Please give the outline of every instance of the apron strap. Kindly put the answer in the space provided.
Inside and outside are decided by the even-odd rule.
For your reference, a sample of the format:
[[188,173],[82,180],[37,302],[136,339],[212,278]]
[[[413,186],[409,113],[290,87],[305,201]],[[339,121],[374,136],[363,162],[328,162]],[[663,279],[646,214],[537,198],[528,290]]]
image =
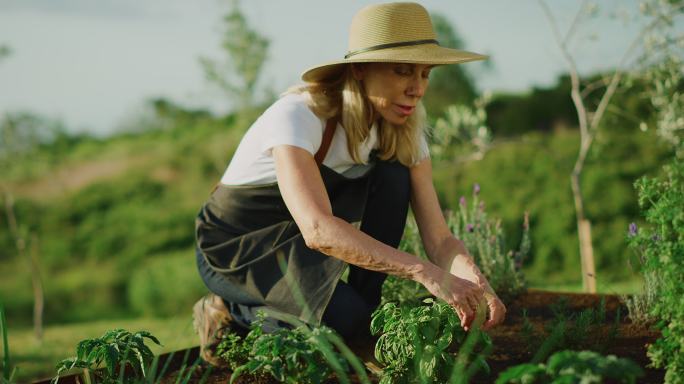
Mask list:
[[337,124],[337,118],[329,118],[327,121],[320,148],[319,149],[314,156],[316,163],[320,166],[325,158],[329,149],[332,140]]
[[[316,163],[320,166],[325,158],[329,149],[337,124],[337,118],[329,118],[327,121],[321,144],[319,149],[314,156]],[[213,188],[210,194],[214,192],[218,187],[220,183],[219,181]]]

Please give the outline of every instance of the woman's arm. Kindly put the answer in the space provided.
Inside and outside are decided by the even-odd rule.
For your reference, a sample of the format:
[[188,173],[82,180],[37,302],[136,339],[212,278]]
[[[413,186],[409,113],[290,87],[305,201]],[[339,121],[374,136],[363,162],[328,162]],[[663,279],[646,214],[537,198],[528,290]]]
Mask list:
[[486,278],[482,274],[465,247],[463,242],[455,237],[449,229],[443,216],[433,184],[431,163],[430,159],[426,159],[410,168],[411,190],[411,204],[426,252],[430,260],[444,270],[454,275],[472,282],[483,288],[487,292],[484,296],[490,312],[489,318],[482,328],[487,329],[502,322],[505,314],[505,307],[496,295]]
[[432,263],[422,260],[415,256],[389,246],[367,235],[345,221],[333,215],[329,199],[317,165],[312,155],[304,149],[287,145],[281,145],[273,148],[277,180],[284,201],[300,230],[308,247],[363,268],[411,279],[423,284],[430,292],[453,306],[461,318],[463,324],[467,327],[474,317],[478,301],[483,295],[483,289],[471,282],[447,273]]

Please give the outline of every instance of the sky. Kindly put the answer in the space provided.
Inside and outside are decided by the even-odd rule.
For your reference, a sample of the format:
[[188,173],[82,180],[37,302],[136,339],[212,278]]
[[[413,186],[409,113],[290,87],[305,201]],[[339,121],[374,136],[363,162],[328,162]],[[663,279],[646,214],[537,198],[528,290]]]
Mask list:
[[[0,60],[0,114],[22,111],[29,111],[63,121],[70,131],[106,135],[112,133],[141,114],[147,100],[161,96],[188,107],[204,107],[218,113],[229,111],[231,103],[205,80],[199,57],[223,60],[221,48],[222,18],[230,8],[228,0],[0,0],[0,45],[10,46],[10,56]],[[549,86],[568,68],[555,41],[547,18],[537,0],[419,0],[430,11],[445,15],[465,43],[464,49],[489,55],[489,64],[465,63],[480,90],[521,92],[536,86]],[[356,0],[243,0],[240,4],[250,24],[272,42],[261,82],[278,93],[299,82],[299,76],[306,68],[342,57],[346,51],[349,23],[355,12],[374,1]],[[638,6],[637,0],[601,0],[594,18],[585,19],[568,46],[583,74],[615,67],[638,32],[638,24],[626,22],[622,16],[634,13]],[[582,2],[577,0],[547,0],[562,33],[567,31]]]

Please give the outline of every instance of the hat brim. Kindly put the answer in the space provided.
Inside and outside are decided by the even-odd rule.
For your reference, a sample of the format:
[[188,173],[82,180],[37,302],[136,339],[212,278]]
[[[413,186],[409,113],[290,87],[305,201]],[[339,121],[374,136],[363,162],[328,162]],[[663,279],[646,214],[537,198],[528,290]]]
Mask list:
[[428,45],[422,45],[401,47],[365,52],[357,54],[347,59],[340,60],[327,63],[310,68],[303,72],[301,77],[303,81],[310,82],[315,82],[328,78],[341,72],[346,64],[354,63],[375,62],[394,62],[438,65],[455,64],[488,59],[488,56],[472,52],[443,47],[436,45],[430,44]]

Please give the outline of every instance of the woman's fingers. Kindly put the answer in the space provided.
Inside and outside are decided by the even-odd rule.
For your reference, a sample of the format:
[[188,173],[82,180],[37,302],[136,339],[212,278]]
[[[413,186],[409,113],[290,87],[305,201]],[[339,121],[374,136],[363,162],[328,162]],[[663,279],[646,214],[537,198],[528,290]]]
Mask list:
[[505,317],[506,309],[504,304],[500,300],[497,296],[487,293],[486,296],[487,300],[487,304],[489,311],[489,318],[483,326],[483,330],[489,329],[503,322]]

